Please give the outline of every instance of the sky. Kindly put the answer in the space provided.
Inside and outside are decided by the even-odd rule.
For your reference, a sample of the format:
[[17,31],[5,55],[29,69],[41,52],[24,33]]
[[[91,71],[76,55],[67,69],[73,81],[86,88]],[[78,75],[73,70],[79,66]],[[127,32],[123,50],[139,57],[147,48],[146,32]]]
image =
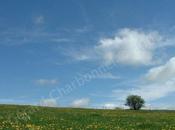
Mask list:
[[126,97],[131,94],[139,95],[145,99],[147,108],[175,109],[175,104],[174,100],[175,96],[175,23],[174,7],[175,1],[171,0],[162,0],[158,1],[146,0],[136,0],[131,2],[130,0],[95,0],[91,1],[83,0],[29,0],[17,0],[13,1],[9,0],[1,0],[0,3],[0,104],[25,104],[49,106],[72,107],[82,107],[105,108],[124,107]]

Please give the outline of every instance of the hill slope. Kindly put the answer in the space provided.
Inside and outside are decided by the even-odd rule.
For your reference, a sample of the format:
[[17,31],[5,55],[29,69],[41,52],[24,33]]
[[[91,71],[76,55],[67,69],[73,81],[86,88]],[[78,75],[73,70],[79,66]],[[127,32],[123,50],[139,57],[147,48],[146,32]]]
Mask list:
[[93,130],[97,129],[98,130],[112,130],[141,129],[157,130],[158,129],[166,129],[175,130],[175,111],[140,111],[118,110],[105,110],[83,109],[60,108],[32,107],[34,106],[25,106],[5,105],[0,105],[0,129],[7,130],[64,130],[78,130],[82,129]]

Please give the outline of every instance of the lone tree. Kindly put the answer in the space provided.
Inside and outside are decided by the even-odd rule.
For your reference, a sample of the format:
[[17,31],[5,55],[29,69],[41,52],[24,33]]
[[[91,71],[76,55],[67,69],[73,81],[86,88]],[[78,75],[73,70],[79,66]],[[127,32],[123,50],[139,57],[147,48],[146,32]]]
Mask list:
[[125,105],[130,107],[130,109],[134,110],[138,110],[143,107],[145,102],[143,98],[140,97],[142,96],[134,95],[129,95],[126,100],[126,104]]

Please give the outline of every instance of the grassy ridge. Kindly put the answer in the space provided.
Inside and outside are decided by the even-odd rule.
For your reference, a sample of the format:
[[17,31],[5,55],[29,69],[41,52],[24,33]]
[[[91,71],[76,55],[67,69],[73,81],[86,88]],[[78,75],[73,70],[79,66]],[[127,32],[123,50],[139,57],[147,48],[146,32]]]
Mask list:
[[46,108],[42,107],[24,106],[2,105],[0,105],[0,129],[5,130],[62,130],[105,130],[138,130],[142,129],[147,130],[175,130],[175,111],[141,111],[119,110],[105,110],[83,109],[60,108]]

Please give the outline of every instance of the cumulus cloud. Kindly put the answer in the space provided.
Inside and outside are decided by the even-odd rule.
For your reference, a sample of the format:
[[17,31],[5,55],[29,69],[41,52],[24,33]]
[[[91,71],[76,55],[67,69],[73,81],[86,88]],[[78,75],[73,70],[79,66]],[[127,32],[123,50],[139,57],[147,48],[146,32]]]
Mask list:
[[170,80],[172,81],[167,81],[163,83],[157,83],[151,84],[140,86],[136,88],[123,90],[114,90],[113,92],[113,96],[119,98],[121,99],[119,100],[124,100],[127,96],[132,94],[136,95],[140,95],[141,96],[147,101],[153,101],[166,96],[171,93],[175,92],[175,80]]
[[141,88],[134,90],[133,89],[133,93],[137,94],[138,95],[140,94],[141,95],[146,99],[152,101],[150,100],[155,100],[161,98],[162,98],[170,94],[171,93],[175,92],[175,80],[169,80],[167,81],[166,81],[162,83],[155,83],[143,86]]
[[154,54],[154,50],[155,50],[157,45],[156,44],[161,41],[162,37],[160,36],[158,32],[154,31],[150,32],[145,32],[140,30],[132,29],[124,28],[126,29],[121,29],[115,36],[114,38],[105,38],[100,40],[98,45],[95,48],[96,51],[99,56],[103,59],[105,63],[110,64],[114,62],[125,64],[134,65],[145,65],[152,64],[153,62]]
[[150,81],[162,81],[160,82],[173,78],[175,78],[175,57],[174,57],[170,59],[166,64],[156,67],[153,68],[149,70],[149,71],[146,75],[146,79]]
[[78,99],[73,101],[71,105],[73,107],[79,108],[80,107],[87,107],[89,105],[90,99],[86,98],[81,98],[83,99]]
[[141,95],[142,97],[148,101],[152,101],[166,96],[170,94],[171,93],[175,92],[175,57],[173,57],[163,65],[162,65],[155,67],[151,68],[145,76],[146,77],[144,80],[144,85],[140,85],[134,88],[126,90],[114,90],[113,92],[114,96],[117,96],[121,98],[121,100],[125,99],[126,97],[127,96],[131,94]]
[[42,85],[54,85],[58,84],[58,80],[56,79],[39,79],[35,81],[37,83],[35,84]]
[[40,106],[44,106],[53,107],[57,107],[58,105],[56,99],[50,98],[48,99],[42,99],[39,103]]

